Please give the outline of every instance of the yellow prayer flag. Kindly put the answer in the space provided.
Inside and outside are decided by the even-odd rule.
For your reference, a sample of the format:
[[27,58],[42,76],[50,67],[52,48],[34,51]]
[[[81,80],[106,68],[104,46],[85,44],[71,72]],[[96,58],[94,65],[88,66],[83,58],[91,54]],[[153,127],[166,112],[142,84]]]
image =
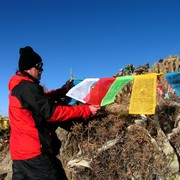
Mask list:
[[129,114],[155,114],[156,100],[156,89],[157,75],[159,75],[160,74],[153,73],[151,74],[138,75],[134,77],[134,82],[130,101]]

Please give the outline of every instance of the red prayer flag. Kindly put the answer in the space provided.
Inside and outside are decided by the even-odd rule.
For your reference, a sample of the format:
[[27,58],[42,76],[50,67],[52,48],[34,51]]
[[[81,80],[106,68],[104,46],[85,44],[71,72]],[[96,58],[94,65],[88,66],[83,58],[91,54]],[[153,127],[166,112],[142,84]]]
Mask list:
[[84,101],[89,104],[98,105],[100,105],[103,98],[107,93],[111,85],[112,85],[116,78],[102,78],[96,83],[95,87],[92,87],[92,89],[88,95],[84,98]]

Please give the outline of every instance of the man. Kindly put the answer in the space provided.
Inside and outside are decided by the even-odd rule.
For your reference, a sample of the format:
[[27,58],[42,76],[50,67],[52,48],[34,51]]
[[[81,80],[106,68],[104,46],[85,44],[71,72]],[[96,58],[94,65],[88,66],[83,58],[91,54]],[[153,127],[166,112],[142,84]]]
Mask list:
[[19,70],[11,78],[9,82],[9,88],[10,92],[9,97],[9,114],[11,131],[10,132],[10,151],[13,162],[12,169],[13,167],[13,180],[31,179],[34,180],[53,180],[64,179],[66,178],[64,173],[60,167],[56,157],[53,155],[51,141],[51,134],[50,124],[57,122],[61,122],[78,118],[86,119],[95,114],[101,108],[98,106],[87,105],[75,106],[65,106],[55,103],[55,100],[65,96],[68,90],[68,83],[64,86],[62,88],[45,93],[43,88],[40,84],[41,75],[43,70],[43,65],[41,57],[29,46],[20,49],[19,65]]

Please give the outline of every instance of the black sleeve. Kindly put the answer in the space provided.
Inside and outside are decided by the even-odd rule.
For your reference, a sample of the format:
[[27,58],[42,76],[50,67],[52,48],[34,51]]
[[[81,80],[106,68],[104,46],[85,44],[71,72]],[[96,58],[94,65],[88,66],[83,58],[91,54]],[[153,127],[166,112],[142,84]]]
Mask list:
[[26,81],[24,81],[20,83],[13,92],[13,93],[19,100],[23,108],[27,109],[33,112],[34,112],[40,116],[45,119],[49,119],[52,115],[56,107],[54,103],[51,99],[51,98],[44,94],[43,88],[38,84]]

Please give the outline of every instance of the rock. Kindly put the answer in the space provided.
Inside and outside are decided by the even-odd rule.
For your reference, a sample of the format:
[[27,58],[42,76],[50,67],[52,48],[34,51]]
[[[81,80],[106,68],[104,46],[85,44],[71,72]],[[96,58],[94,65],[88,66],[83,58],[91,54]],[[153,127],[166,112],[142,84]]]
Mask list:
[[11,160],[9,151],[7,151],[7,153],[4,158],[0,164],[0,173],[1,175],[6,174],[6,176],[4,176],[4,180],[8,180],[12,179],[12,161]]
[[175,174],[179,172],[179,167],[180,169],[179,164],[178,157],[174,149],[169,142],[168,138],[167,137],[161,129],[158,129],[158,133],[156,138],[157,140],[157,142],[159,146],[160,147],[167,158],[167,160],[169,163],[169,171],[172,173],[170,174]]

